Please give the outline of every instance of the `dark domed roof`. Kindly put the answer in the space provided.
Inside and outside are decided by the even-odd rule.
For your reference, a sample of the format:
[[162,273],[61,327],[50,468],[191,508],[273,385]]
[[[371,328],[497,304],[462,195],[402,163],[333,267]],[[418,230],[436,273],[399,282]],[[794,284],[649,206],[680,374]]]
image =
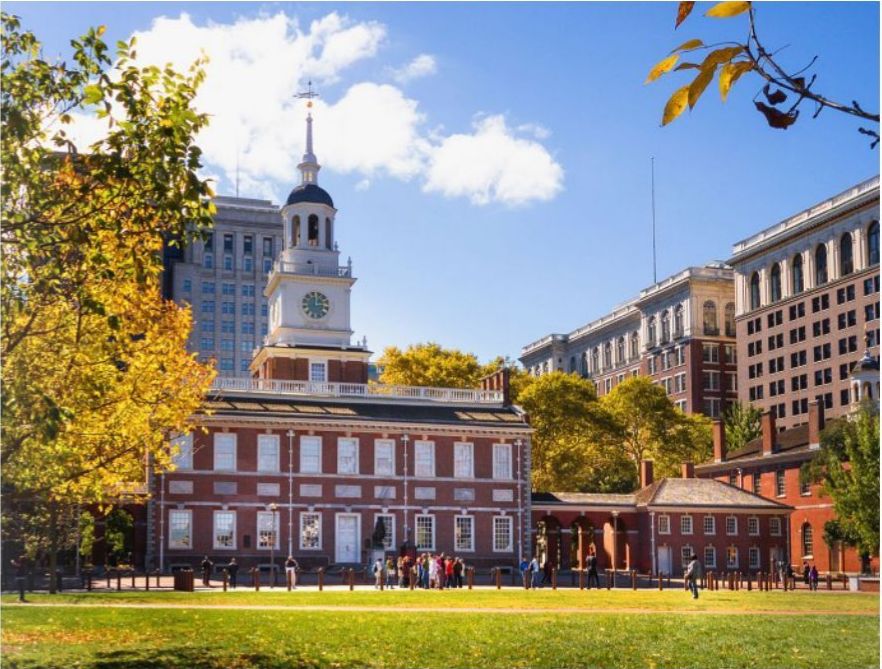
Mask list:
[[868,354],[866,354],[854,364],[851,370],[852,373],[863,371],[879,372],[880,368],[879,361]]
[[334,207],[333,201],[330,195],[323,189],[317,185],[311,184],[301,184],[292,190],[287,199],[287,205],[305,202],[308,203],[317,203],[329,206]]

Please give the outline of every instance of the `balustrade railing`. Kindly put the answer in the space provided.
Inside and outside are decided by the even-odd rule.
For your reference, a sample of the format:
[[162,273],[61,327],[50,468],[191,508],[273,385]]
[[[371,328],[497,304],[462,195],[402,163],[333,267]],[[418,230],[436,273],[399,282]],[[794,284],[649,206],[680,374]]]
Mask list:
[[298,263],[275,261],[273,265],[273,271],[278,273],[301,274],[317,276],[352,277],[352,263],[341,266],[326,266],[315,263]]

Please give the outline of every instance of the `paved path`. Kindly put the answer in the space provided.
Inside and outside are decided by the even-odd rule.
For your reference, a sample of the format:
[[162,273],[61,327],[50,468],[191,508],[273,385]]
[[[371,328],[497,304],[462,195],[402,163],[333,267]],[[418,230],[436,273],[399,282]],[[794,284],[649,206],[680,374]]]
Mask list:
[[312,605],[307,606],[293,605],[226,605],[145,603],[59,603],[28,602],[4,605],[8,607],[87,608],[179,609],[196,610],[224,610],[298,612],[320,611],[326,612],[417,613],[479,613],[502,614],[623,614],[740,615],[788,616],[811,615],[880,616],[878,611],[849,610],[844,611],[826,610],[755,610],[733,609],[690,610],[678,609],[614,608],[587,609],[570,607],[552,608],[526,608],[448,607],[444,608],[426,607],[399,607]]

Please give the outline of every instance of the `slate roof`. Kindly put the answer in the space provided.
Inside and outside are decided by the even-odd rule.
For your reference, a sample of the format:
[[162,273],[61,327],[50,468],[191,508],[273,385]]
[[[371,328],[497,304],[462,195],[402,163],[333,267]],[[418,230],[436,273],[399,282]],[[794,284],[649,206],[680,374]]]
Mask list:
[[383,422],[422,423],[469,426],[518,427],[529,428],[522,414],[513,407],[466,407],[447,404],[410,404],[394,402],[372,402],[323,400],[314,398],[302,399],[243,396],[239,397],[225,394],[221,396],[209,397],[202,405],[203,410],[210,411],[213,416],[251,418],[256,417],[347,420],[363,420]]
[[546,492],[536,492],[531,495],[532,504],[552,504],[589,506],[593,505],[606,506],[615,505],[634,506],[634,494],[590,493]]

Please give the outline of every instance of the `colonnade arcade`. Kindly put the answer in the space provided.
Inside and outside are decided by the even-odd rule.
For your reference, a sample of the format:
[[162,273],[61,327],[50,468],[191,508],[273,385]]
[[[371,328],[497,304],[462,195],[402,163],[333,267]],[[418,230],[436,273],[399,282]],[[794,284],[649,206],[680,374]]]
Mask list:
[[549,561],[558,570],[576,570],[587,568],[588,555],[596,555],[598,570],[615,569],[627,571],[632,568],[634,551],[628,537],[629,531],[637,529],[633,515],[624,517],[616,512],[610,513],[596,512],[591,514],[572,513],[544,515],[536,524],[534,554],[542,567]]

